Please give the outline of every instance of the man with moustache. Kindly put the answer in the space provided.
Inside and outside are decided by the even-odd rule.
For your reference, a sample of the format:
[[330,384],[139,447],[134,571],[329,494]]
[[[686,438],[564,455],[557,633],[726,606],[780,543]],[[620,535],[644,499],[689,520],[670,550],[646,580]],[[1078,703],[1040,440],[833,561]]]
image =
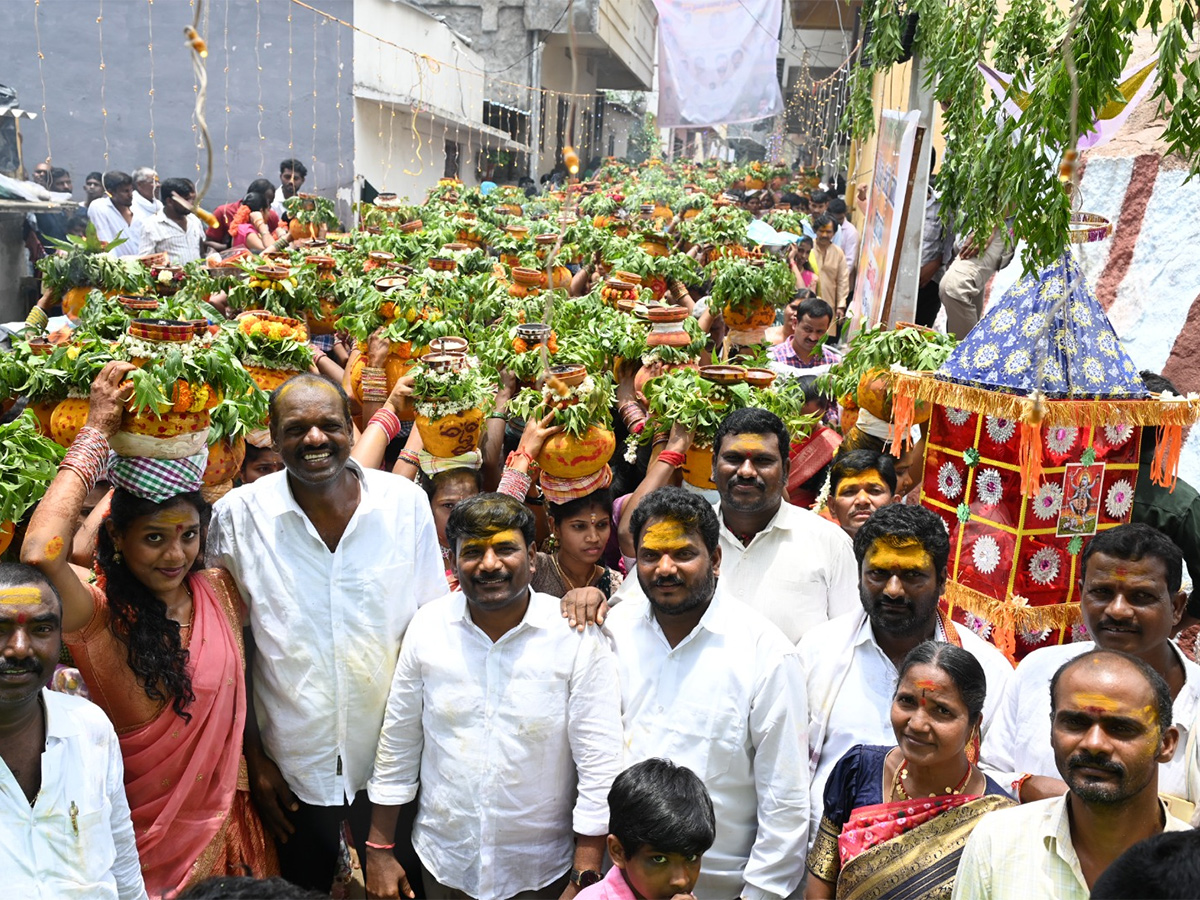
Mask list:
[[894,456],[867,449],[861,449],[840,453],[836,458],[829,472],[829,493],[828,508],[844,531],[852,538],[877,509],[894,502],[897,482]]
[[756,612],[729,598],[717,581],[723,562],[717,513],[706,501],[679,488],[663,487],[649,494],[634,512],[631,526],[636,545],[637,578],[644,594],[615,606],[605,623],[613,641],[620,673],[626,766],[658,756],[695,771],[710,791],[717,825],[715,843],[704,855],[694,895],[705,898],[786,898],[800,885],[808,836],[808,777],[804,766],[806,707],[803,673],[797,652],[780,630]]
[[[720,500],[716,508],[723,570],[724,596],[744,603],[770,620],[794,643],[815,626],[854,609],[857,579],[851,541],[835,524],[809,511],[784,502],[784,492],[788,482],[790,442],[788,431],[778,416],[764,409],[748,408],[731,412],[717,429],[713,444],[713,478]],[[628,578],[617,593],[619,598],[644,598],[638,579]]]
[[446,582],[434,523],[426,494],[406,478],[361,467],[349,457],[353,431],[348,399],[339,385],[317,375],[301,374],[272,391],[269,414],[273,444],[286,468],[227,494],[215,505],[209,537],[209,558],[232,573],[249,613],[246,635],[248,690],[254,701],[248,713],[244,746],[251,788],[259,813],[278,841],[282,876],[301,887],[329,891],[340,848],[341,823],[348,818],[362,859],[370,806],[366,793],[402,637],[418,606],[445,593]]
[[853,538],[861,575],[859,610],[814,628],[798,645],[806,670],[809,709],[811,833],[815,836],[821,818],[825,784],[835,764],[855,745],[894,745],[890,713],[899,666],[908,652],[927,639],[952,643],[973,654],[983,667],[988,685],[981,729],[986,736],[1001,689],[1013,670],[1001,652],[968,629],[957,626],[939,610],[939,600],[945,584],[950,545],[948,535],[940,517],[924,507],[892,504],[876,510]]
[[420,795],[412,839],[423,868],[426,898],[560,898],[599,881],[608,827],[607,794],[621,767],[622,744],[619,688],[614,658],[598,629],[577,632],[562,625],[558,599],[530,588],[536,557],[534,516],[525,505],[506,495],[491,493],[468,498],[453,508],[445,528],[460,589],[419,609],[409,626],[397,664],[368,793],[374,806],[366,859],[366,882],[370,897],[414,896],[405,872],[391,851],[400,807]]
[[[1183,613],[1187,596],[1181,589],[1183,560],[1180,549],[1162,533],[1145,524],[1127,524],[1102,532],[1090,539],[1081,557],[1080,610],[1092,640],[1036,649],[1022,660],[999,699],[995,719],[982,748],[981,766],[1003,784],[1013,782],[1014,796],[1025,802],[1063,794],[1068,786],[1059,778],[1051,748],[1048,685],[1055,671],[1069,660],[1098,648],[1133,654],[1155,670],[1168,684],[1181,748],[1186,746],[1200,710],[1200,666],[1187,659],[1170,638]],[[1200,798],[1200,772],[1189,771],[1189,761],[1182,749],[1158,773],[1162,792],[1195,804]],[[1191,810],[1180,806],[1184,818],[1190,818]]]
[[123,764],[117,736],[105,713],[86,700],[46,689],[61,651],[61,600],[52,585],[37,569],[21,564],[0,562],[0,858],[8,895],[22,898],[132,900],[146,897],[123,780]]
[[1158,767],[1172,758],[1178,744],[1169,687],[1159,673],[1140,658],[1108,650],[1091,650],[1063,664],[1050,681],[1051,744],[1056,767],[1069,789],[1064,795],[990,813],[977,824],[963,850],[952,895],[957,900],[1023,900],[1030,897],[1052,897],[1058,900],[1086,900],[1095,881],[1131,845],[1166,831],[1187,831],[1190,826],[1171,815],[1158,795]]

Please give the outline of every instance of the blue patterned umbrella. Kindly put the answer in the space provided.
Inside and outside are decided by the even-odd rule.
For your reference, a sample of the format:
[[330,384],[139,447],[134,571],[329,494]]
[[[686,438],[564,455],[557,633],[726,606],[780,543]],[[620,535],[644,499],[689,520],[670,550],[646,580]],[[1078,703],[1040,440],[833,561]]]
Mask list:
[[1091,292],[1075,258],[1069,251],[1061,260],[1032,276],[1026,275],[995,302],[937,372],[938,379],[1024,396],[1040,389],[1048,398],[1149,398],[1136,366],[1125,352],[1105,312]]

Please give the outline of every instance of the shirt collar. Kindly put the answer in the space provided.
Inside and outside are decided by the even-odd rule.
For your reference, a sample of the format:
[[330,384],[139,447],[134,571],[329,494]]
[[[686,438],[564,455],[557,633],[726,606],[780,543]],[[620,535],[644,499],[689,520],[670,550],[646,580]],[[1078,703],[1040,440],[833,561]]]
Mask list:
[[[865,610],[858,613],[862,616],[859,628],[852,642],[852,647],[857,647],[869,644],[873,645],[882,653],[873,631],[873,626]],[[939,616],[935,616],[935,632],[932,640],[939,642],[947,642],[947,636]]]
[[[1087,886],[1073,842],[1070,827],[1070,818],[1068,810],[1069,792],[1047,802],[1039,827],[1039,832],[1046,850],[1054,853],[1070,867],[1086,892]],[[1169,811],[1164,801],[1158,797],[1159,806],[1162,813],[1164,826],[1169,820]]]
[[[724,600],[719,580],[717,589],[709,606],[695,628],[678,646],[680,646],[693,638],[697,631],[702,629],[713,634],[723,634],[728,632],[730,624],[729,601]],[[647,597],[645,604],[644,617],[652,628],[661,633],[661,628],[654,614],[654,607]]]
[[[558,613],[558,604],[554,597],[530,589],[530,601],[523,619],[508,635],[527,627],[548,630],[553,627],[566,627]],[[477,627],[470,616],[468,602],[464,592],[460,589],[453,592],[449,620]]]
[[[785,498],[781,498],[781,503],[776,513],[762,529],[755,535],[755,539],[760,534],[766,534],[777,528],[786,531],[791,531],[797,524],[797,516],[792,514],[798,510],[790,505]],[[714,504],[714,509],[717,513],[721,533],[741,545],[740,539],[730,530],[724,521],[721,511],[721,505],[719,501]]]
[[[263,505],[267,513],[276,514],[291,512],[303,518],[308,518],[295,498],[290,486],[287,470],[285,469],[261,480],[265,481],[269,478],[275,479],[264,492]],[[346,467],[358,478],[360,485],[360,499],[359,508],[365,510],[371,508],[374,499],[368,487],[368,482],[361,466],[352,458],[347,460]]]
[[57,705],[56,698],[49,688],[43,688],[41,695],[42,703],[46,721],[46,738],[47,744],[52,740],[62,740],[82,733],[78,720]]

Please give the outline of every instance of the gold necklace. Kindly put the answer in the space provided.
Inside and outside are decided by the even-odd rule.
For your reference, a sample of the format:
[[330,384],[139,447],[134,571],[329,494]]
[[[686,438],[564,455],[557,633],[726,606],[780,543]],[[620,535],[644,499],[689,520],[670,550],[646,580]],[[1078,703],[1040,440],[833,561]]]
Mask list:
[[[566,584],[570,590],[574,590],[578,589],[570,578],[561,564],[558,557],[557,551],[552,557],[557,572],[559,576]],[[587,580],[583,586],[585,587],[590,585],[595,576],[597,567],[594,563]]]
[[[893,777],[892,790],[892,796],[898,796],[902,800],[908,800],[912,799],[906,791],[902,782],[908,779],[907,759],[902,757]],[[967,772],[955,788],[948,787],[944,788],[944,795],[960,794],[967,784],[973,773],[974,769],[973,764],[968,760]],[[938,793],[929,793],[929,797],[937,797]]]

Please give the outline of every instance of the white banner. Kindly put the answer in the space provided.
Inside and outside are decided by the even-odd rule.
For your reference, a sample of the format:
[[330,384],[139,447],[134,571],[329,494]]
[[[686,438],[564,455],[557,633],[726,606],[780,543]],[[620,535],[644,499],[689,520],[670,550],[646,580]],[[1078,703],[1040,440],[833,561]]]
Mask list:
[[783,5],[779,0],[654,0],[659,16],[658,28],[659,50],[659,127],[696,127],[755,121],[782,113],[783,99],[777,78],[776,63]]

